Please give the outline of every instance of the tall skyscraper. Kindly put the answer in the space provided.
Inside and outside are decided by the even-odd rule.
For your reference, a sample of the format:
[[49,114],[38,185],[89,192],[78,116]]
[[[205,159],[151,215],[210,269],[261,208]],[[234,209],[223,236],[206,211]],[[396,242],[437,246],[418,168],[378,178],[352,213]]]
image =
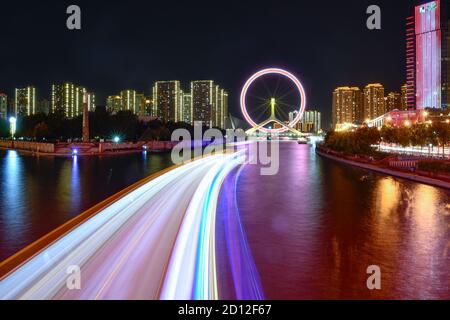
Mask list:
[[227,92],[223,89],[219,88],[219,86],[216,86],[216,97],[217,95],[216,104],[216,122],[212,125],[223,129],[225,129],[225,124],[228,112],[228,96]]
[[404,84],[401,88],[401,110],[406,110],[408,109],[407,96],[407,84]]
[[8,115],[8,102],[7,95],[3,93],[0,93],[0,119],[6,119]]
[[122,107],[122,101],[121,96],[117,95],[107,96],[106,104],[107,110],[110,112],[115,112],[113,113],[120,111]]
[[85,95],[85,99],[88,100],[84,102],[87,103],[88,109],[89,112],[94,111],[95,111],[96,103],[96,99],[95,94],[91,92],[86,92],[84,89]]
[[135,113],[140,116],[144,116],[146,115],[145,102],[145,97],[143,93],[136,93],[136,111]]
[[157,81],[153,88],[153,114],[159,117],[161,120],[166,122],[169,121],[177,122],[182,121],[182,95],[181,89],[179,81]]
[[358,87],[345,87],[337,87],[333,93],[332,120],[333,128],[340,124],[349,123],[357,124],[363,122],[363,95],[361,91]]
[[202,80],[200,81],[191,81],[192,108],[193,112],[192,116],[194,121],[201,121],[203,125],[209,127],[213,127],[215,123],[215,119],[213,120],[215,113],[216,104],[215,87],[213,80]]
[[301,132],[308,133],[318,133],[321,129],[321,113],[315,110],[309,110],[304,112],[303,116],[300,122],[299,129]]
[[51,108],[52,112],[57,113],[62,113],[66,117],[71,118],[79,116],[83,113],[83,105],[84,99],[88,99],[88,108],[90,111],[95,109],[95,94],[87,92],[86,88],[79,86],[69,82],[64,82],[66,83],[52,85],[51,104]]
[[364,120],[372,120],[378,117],[383,115],[386,111],[384,95],[384,87],[380,84],[370,84],[365,87],[364,92]]
[[408,107],[414,107],[419,110],[427,108],[442,108],[450,106],[450,52],[449,5],[448,1],[435,0],[415,7],[413,16],[407,18],[407,61]]
[[386,97],[385,99],[386,111],[387,112],[395,110],[402,110],[402,97],[400,93],[394,92],[390,92]]
[[27,116],[32,115],[36,113],[36,88],[33,86],[29,86],[22,88],[15,88],[15,114],[18,116]]
[[229,117],[228,104],[228,94],[224,89],[223,94],[222,102],[223,106],[223,116],[222,120],[223,122],[221,128],[226,129],[227,129],[227,125]]
[[123,90],[120,92],[121,102],[121,110],[124,110],[131,111],[135,114],[137,114],[139,109],[137,100],[136,95],[136,91],[134,90],[126,89],[128,90]]
[[183,121],[189,124],[193,124],[192,117],[192,97],[190,93],[183,93],[183,108],[182,106],[183,114]]

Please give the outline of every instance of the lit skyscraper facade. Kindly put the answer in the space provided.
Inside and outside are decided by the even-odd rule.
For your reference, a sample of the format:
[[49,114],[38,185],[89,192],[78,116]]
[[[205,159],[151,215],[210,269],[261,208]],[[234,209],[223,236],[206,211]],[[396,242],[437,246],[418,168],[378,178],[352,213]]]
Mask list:
[[111,112],[117,112],[121,110],[121,96],[117,95],[107,96],[106,104],[107,110]]
[[299,124],[299,129],[301,132],[310,133],[317,133],[322,130],[321,129],[321,113],[317,111],[313,110],[309,110],[304,112],[303,116]]
[[384,87],[380,84],[370,84],[365,87],[364,92],[364,120],[372,120],[378,117],[383,115],[386,111],[384,91]]
[[86,101],[85,101],[88,105],[88,110],[91,111],[95,111],[96,103],[96,98],[94,93],[90,92],[88,92],[84,91]]
[[51,106],[52,112],[57,113],[62,113],[65,117],[70,118],[77,117],[83,113],[83,104],[84,102],[88,103],[88,110],[93,111],[95,108],[95,94],[87,92],[86,88],[76,85],[72,83],[67,82],[65,83],[52,85]]
[[401,88],[401,110],[406,110],[408,109],[407,94],[407,84],[404,84]]
[[333,93],[332,118],[333,129],[338,125],[346,123],[353,123],[351,124],[361,123],[363,120],[363,95],[361,91],[358,87],[337,87]]
[[182,93],[179,81],[159,81],[154,84],[153,90],[153,114],[158,117],[165,122],[169,121],[178,122],[183,120],[182,107]]
[[386,108],[386,112],[392,111],[395,110],[402,110],[402,95],[399,93],[395,92],[391,92],[386,96],[385,100]]
[[192,97],[190,93],[183,93],[183,104],[182,108],[183,112],[183,121],[189,124],[193,124],[192,117]]
[[202,122],[204,126],[212,127],[215,120],[213,121],[216,100],[215,89],[216,89],[213,80],[203,80],[201,81],[191,81],[191,87],[193,118],[193,122],[198,121]]
[[18,116],[27,116],[32,115],[36,113],[36,88],[33,86],[28,86],[24,88],[15,88],[15,114]]
[[407,18],[407,61],[408,107],[419,109],[432,108],[442,108],[450,106],[450,68],[449,15],[448,11],[449,7],[448,1],[437,0],[415,7],[413,16]]
[[127,89],[120,92],[121,102],[121,110],[124,110],[131,111],[135,114],[137,114],[139,110],[138,103],[136,95],[137,95],[135,90],[133,90]]
[[0,119],[6,119],[8,114],[8,107],[7,109],[8,104],[7,95],[3,93],[0,93]]

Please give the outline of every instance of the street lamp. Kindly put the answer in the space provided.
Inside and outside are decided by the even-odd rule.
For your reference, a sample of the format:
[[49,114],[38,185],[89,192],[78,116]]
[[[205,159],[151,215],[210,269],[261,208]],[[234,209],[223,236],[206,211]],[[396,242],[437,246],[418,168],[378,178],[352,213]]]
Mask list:
[[10,127],[10,131],[12,139],[14,139],[14,138],[16,131],[16,125],[17,119],[14,117],[10,117],[9,119]]
[[120,137],[119,136],[115,136],[113,139],[113,140],[115,143],[119,143],[120,141]]

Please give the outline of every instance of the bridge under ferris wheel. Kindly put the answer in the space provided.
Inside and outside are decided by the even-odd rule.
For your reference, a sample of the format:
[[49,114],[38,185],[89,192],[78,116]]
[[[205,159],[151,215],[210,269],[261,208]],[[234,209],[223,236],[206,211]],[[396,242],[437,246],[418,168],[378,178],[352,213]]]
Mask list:
[[[276,99],[271,97],[270,103],[271,109],[271,113],[270,117],[266,120],[246,131],[246,134],[250,136],[264,136],[271,135],[286,136],[286,133],[289,132],[288,136],[299,137],[305,136],[301,132],[278,119],[275,112],[276,108]],[[260,130],[263,128],[271,124],[274,128],[276,123],[284,131],[280,133],[264,132]],[[271,130],[271,128],[268,129]]]

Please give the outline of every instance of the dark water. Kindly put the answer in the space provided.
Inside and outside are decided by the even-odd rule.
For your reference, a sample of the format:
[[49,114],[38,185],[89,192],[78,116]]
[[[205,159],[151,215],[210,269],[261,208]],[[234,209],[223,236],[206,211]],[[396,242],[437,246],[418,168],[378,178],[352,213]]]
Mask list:
[[15,151],[8,151],[0,150],[0,260],[6,258],[70,219],[111,195],[149,175],[171,165],[170,154],[160,154],[140,153],[111,157],[78,157],[73,158],[49,157],[38,157],[27,155],[22,155]]
[[[218,218],[218,260],[220,292],[223,297],[236,297],[230,277],[229,259],[231,254],[239,266],[236,278],[241,285],[241,293],[257,295],[260,289],[265,298],[273,299],[338,298],[450,298],[450,192],[442,189],[381,175],[339,164],[315,155],[312,147],[291,143],[281,143],[280,172],[275,176],[260,176],[259,166],[245,166],[226,179],[219,201]],[[113,157],[66,158],[25,156],[13,151],[0,151],[0,260],[5,258],[103,199],[146,176],[171,165],[170,154],[136,154]],[[370,292],[366,286],[368,265],[380,265],[382,274],[382,291]],[[238,212],[226,221],[224,207],[230,193],[234,195]],[[238,182],[237,190],[233,190],[235,178]],[[228,227],[240,224],[241,229]]]
[[[394,178],[347,166],[317,156],[311,147],[294,143],[281,143],[280,172],[275,176],[261,176],[258,166],[249,165],[226,179],[225,188],[233,179],[238,178],[236,194],[240,217],[265,297],[271,299],[308,299],[312,298],[353,299],[381,298],[390,299],[450,299],[450,191]],[[230,189],[222,189],[219,205],[218,218],[219,234],[218,257],[224,256],[226,252],[243,241],[226,235],[228,228],[221,227],[229,213],[225,210]],[[367,266],[376,265],[381,268],[381,290],[372,292],[367,289]],[[254,277],[251,270],[243,267],[249,260],[245,253],[240,252],[238,281],[241,287],[255,288],[247,279]],[[220,292],[230,298],[236,298],[231,282],[222,275]],[[230,275],[230,264],[227,258],[219,258],[219,271]]]

